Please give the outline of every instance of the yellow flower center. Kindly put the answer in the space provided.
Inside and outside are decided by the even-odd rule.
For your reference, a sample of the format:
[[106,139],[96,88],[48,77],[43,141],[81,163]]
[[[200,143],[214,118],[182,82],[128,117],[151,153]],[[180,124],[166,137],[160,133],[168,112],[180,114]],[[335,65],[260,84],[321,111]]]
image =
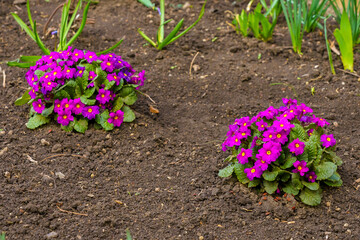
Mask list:
[[45,78],[48,78],[48,75],[46,75]]
[[108,55],[111,57],[113,57],[113,55]]
[[243,126],[246,126],[247,124],[248,123],[244,123]]
[[42,107],[42,105],[40,104],[38,104],[38,107]]
[[252,168],[251,173],[253,173],[257,170],[253,169]]
[[69,106],[69,104],[65,104],[65,108],[68,108]]
[[80,108],[80,104],[77,104],[76,107],[79,108]]
[[270,138],[274,137],[270,134],[269,137]]
[[90,76],[90,79],[93,79],[93,76]]
[[59,104],[57,104],[58,109],[61,105]]
[[260,160],[262,161],[260,162],[264,164],[266,162],[264,160]]
[[261,125],[262,128],[264,128],[264,125]]
[[75,56],[78,56],[78,53],[76,53]]
[[310,179],[314,178],[310,175],[309,178]]
[[80,70],[79,73],[80,74],[84,71]]
[[293,110],[290,110],[291,113],[293,113]]
[[71,71],[69,69],[65,72],[69,73]]
[[107,66],[110,66],[112,64],[109,62],[107,62]]
[[48,82],[48,85],[51,85],[51,82]]
[[88,112],[91,113],[92,111],[91,107],[90,109],[89,107]]
[[100,96],[103,98],[106,96],[103,94]]
[[127,76],[127,74],[124,74],[124,76]]
[[281,123],[280,127],[284,127],[283,123],[282,125]]
[[310,132],[309,134],[311,137],[312,133],[312,132]]
[[302,167],[300,166],[298,166],[298,170],[302,170]]
[[285,114],[284,117],[287,117],[287,114]]
[[300,145],[299,144],[295,144],[295,146],[297,149]]
[[114,119],[117,120],[118,118],[118,116],[115,116]]
[[34,77],[33,76],[31,80],[34,81]]
[[65,115],[64,114],[63,119],[67,119],[67,115]]
[[245,156],[245,152],[243,152],[242,154],[243,158]]
[[53,75],[55,76],[57,73],[58,72],[54,72]]
[[238,139],[236,137],[235,142],[238,142]]
[[271,155],[271,151],[267,151],[267,155]]
[[91,59],[93,56],[90,55],[89,58]]
[[323,119],[321,118],[318,120],[323,121]]
[[117,79],[117,76],[115,74],[114,79]]
[[328,136],[327,141],[331,141],[331,140]]
[[119,61],[117,62],[121,64],[123,62]]
[[243,132],[242,135],[243,136],[245,136],[247,134]]
[[277,138],[281,138],[281,134],[277,134]]

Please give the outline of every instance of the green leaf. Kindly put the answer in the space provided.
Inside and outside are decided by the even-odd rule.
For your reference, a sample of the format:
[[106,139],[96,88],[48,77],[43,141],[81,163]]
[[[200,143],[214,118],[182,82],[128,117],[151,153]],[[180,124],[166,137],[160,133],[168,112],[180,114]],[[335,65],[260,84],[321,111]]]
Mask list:
[[95,117],[96,122],[102,126],[106,131],[109,131],[113,129],[114,127],[114,125],[108,122],[109,117],[110,118],[108,110],[105,110],[103,113],[96,115],[96,119]]
[[70,95],[69,94],[69,93],[64,90],[60,90],[62,91],[59,91],[56,93],[54,98],[57,99],[61,100],[65,98],[71,99]]
[[293,124],[295,125],[294,128],[291,129],[290,136],[293,139],[297,139],[297,138],[301,141],[305,142],[306,139],[307,141],[308,136],[304,129],[301,125],[297,124]]
[[287,183],[282,189],[285,193],[290,194],[297,195],[299,193],[299,189],[297,189],[297,187],[291,182]]
[[42,125],[49,123],[50,119],[44,116],[40,115],[34,115],[34,116],[30,118],[27,124],[26,123],[27,128],[32,129],[34,129]]
[[74,127],[74,128],[77,132],[84,133],[88,128],[88,121],[85,119],[80,119],[76,121]]
[[280,171],[274,170],[271,172],[267,170],[265,171],[264,171],[262,175],[265,180],[270,181],[274,181],[276,178],[279,172]]
[[119,90],[121,90],[124,84],[124,80],[122,79],[121,78],[119,85],[115,86],[113,90],[116,94]]
[[305,147],[304,152],[306,151],[308,156],[308,160],[307,162],[314,160],[317,158],[318,148],[317,150],[317,145],[316,141],[311,141],[311,138],[316,135],[312,135],[309,140],[309,141],[305,143]]
[[108,79],[105,79],[103,83],[105,85],[105,89],[107,90],[112,88],[115,84],[117,82],[113,81],[109,81]]
[[280,181],[281,179],[282,182],[286,182],[290,179],[291,175],[289,172],[285,172],[285,170],[281,175]]
[[304,188],[301,192],[299,198],[300,196],[301,201],[306,204],[311,206],[315,206],[320,204],[322,196],[322,192],[320,188],[318,190],[314,191],[307,188]]
[[297,159],[290,154],[289,154],[286,159],[284,164],[281,166],[279,167],[282,169],[286,169],[292,167],[293,167],[293,163],[295,163]]
[[46,108],[44,109],[41,115],[45,116],[43,117],[48,117],[49,115],[53,113],[54,105],[53,103],[51,106],[52,107]]
[[18,106],[28,103],[31,99],[30,94],[29,96],[30,89],[26,91],[25,92],[21,97],[16,100],[14,104]]
[[78,84],[75,88],[75,93],[74,98],[78,98],[82,96],[82,93],[81,88]]
[[250,188],[258,186],[261,182],[261,180],[259,179],[255,179],[253,180],[248,183],[248,187]]
[[123,41],[125,39],[122,39],[119,41],[111,47],[101,52],[96,53],[97,56],[104,55],[102,54],[106,54],[111,51],[118,47]]
[[124,112],[124,120],[122,121],[127,122],[131,122],[135,120],[135,115],[133,111],[132,111],[130,107],[126,106],[124,106],[120,109]]
[[317,176],[317,180],[324,180],[329,178],[334,174],[337,169],[337,167],[334,163],[330,162],[324,162],[316,167],[315,172]]
[[26,56],[22,55],[21,57],[20,55],[20,61],[25,62],[35,62],[39,60],[39,58],[40,60],[42,56]]
[[292,176],[291,182],[295,188],[299,190],[303,188],[303,185],[300,179],[300,177],[298,173],[293,173],[291,174]]
[[96,103],[96,99],[89,99],[84,96],[81,96],[80,98],[81,102],[87,105],[94,105]]
[[96,89],[94,88],[96,87],[90,87],[92,88],[88,88],[84,91],[84,95],[82,95],[86,98],[90,98],[94,93]]
[[336,172],[334,172],[334,173],[331,177],[330,176],[327,180],[335,182],[339,181],[341,179],[340,175]]
[[137,98],[137,95],[135,91],[132,92],[128,95],[122,98],[123,102],[128,105],[132,105],[136,102]]
[[71,122],[66,126],[61,125],[61,129],[62,129],[67,132],[69,132],[73,131],[75,123],[73,120],[72,122]]
[[343,182],[341,179],[340,180],[333,182],[335,181],[330,181],[326,180],[323,182],[329,186],[334,187],[338,187],[342,186]]
[[223,177],[227,177],[231,176],[234,170],[234,164],[229,164],[228,166],[223,169],[219,170],[218,176]]
[[81,92],[85,91],[86,88],[88,84],[88,80],[89,72],[86,70],[85,69],[83,76],[81,77],[77,77],[75,81],[76,81],[77,85],[80,87],[81,91]]
[[[237,177],[238,181],[244,184],[249,182],[249,179],[247,177],[246,172],[245,174],[244,170],[246,167],[245,165],[237,163],[235,163],[234,166],[234,171]],[[232,157],[234,156],[229,156]]]
[[342,159],[336,155],[336,153],[332,151],[328,152],[329,156],[330,154],[331,159],[337,166],[341,166],[343,163]]
[[318,190],[319,188],[319,184],[317,182],[309,183],[311,182],[302,181],[302,183],[303,185],[311,190]]
[[153,8],[155,6],[154,2],[153,4],[150,0],[137,0],[145,6],[149,8]]
[[98,67],[96,68],[97,80],[96,78],[95,82],[98,87],[102,84],[105,79],[107,79],[107,73],[100,68],[102,67]]
[[276,181],[270,181],[264,180],[263,183],[265,190],[268,194],[272,194],[277,190],[278,186],[278,182]]
[[113,104],[113,107],[111,111],[114,112],[118,111],[119,110],[123,107],[124,103],[122,99],[123,98],[118,97],[118,99],[117,97]]

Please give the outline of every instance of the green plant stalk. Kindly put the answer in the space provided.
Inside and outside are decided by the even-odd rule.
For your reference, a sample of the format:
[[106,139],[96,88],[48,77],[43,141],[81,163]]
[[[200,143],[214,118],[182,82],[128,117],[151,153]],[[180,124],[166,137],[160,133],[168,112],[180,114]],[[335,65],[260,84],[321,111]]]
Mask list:
[[245,37],[249,36],[248,35],[248,16],[246,12],[244,11],[246,10],[242,10],[241,15],[237,15],[236,18],[237,16],[236,22],[237,20],[240,30],[241,34]]
[[341,18],[340,29],[335,29],[334,34],[335,37],[339,45],[341,55],[341,59],[344,67],[344,70],[349,70],[353,73],[353,63],[354,63],[352,35],[350,22],[347,13],[344,11]]
[[304,31],[309,32],[310,32],[314,31],[316,27],[322,29],[322,28],[321,24],[317,21],[322,17],[323,17],[327,10],[330,5],[328,3],[329,0],[322,0],[320,4],[320,0],[313,0],[309,8],[306,1],[302,1],[303,7],[303,15],[304,13],[303,19]]
[[[281,3],[283,10],[287,23],[289,30],[292,42],[294,52],[300,54],[301,56],[301,50],[303,34],[304,29],[302,27],[302,22],[301,24],[302,16],[302,8],[300,3],[299,5],[299,0],[293,0],[295,1],[287,0],[286,1],[286,5],[284,0],[281,0]],[[290,6],[291,4],[293,7],[292,9]]]
[[116,48],[122,43],[124,39],[121,39],[121,40],[111,47],[101,52],[96,53],[97,56],[108,53],[109,52]]
[[332,53],[331,52],[330,46],[327,35],[327,29],[326,25],[327,19],[331,16],[328,16],[328,17],[324,19],[324,35],[326,43],[327,50],[328,54],[329,62],[331,71],[333,75],[336,75],[335,69],[333,65]]
[[162,43],[164,38],[164,27],[165,23],[164,25],[165,19],[165,0],[160,0],[160,25],[158,35],[158,43]]

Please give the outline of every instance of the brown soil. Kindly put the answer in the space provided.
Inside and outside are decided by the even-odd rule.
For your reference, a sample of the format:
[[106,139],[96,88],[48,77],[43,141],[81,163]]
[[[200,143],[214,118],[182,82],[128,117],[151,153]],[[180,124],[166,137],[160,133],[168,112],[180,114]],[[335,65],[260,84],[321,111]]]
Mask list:
[[[96,6],[91,7],[89,17],[95,19],[95,24],[86,26],[75,47],[98,51],[110,46],[125,35],[125,42],[114,52],[126,58],[137,70],[145,69],[148,80],[142,90],[155,100],[160,113],[156,115],[149,112],[148,99],[141,97],[135,105],[137,120],[111,132],[90,129],[84,134],[63,132],[55,122],[33,131],[26,128],[28,106],[14,106],[14,102],[28,86],[23,76],[27,70],[7,67],[4,63],[21,55],[41,54],[35,43],[20,29],[9,13],[16,11],[24,19],[26,14],[25,5],[13,6],[12,1],[2,0],[0,4],[0,59],[2,68],[6,74],[6,87],[0,86],[0,149],[0,230],[5,231],[8,239],[43,239],[47,233],[56,232],[59,239],[125,239],[125,229],[128,228],[135,239],[360,239],[360,183],[355,181],[360,178],[360,152],[359,139],[360,95],[358,78],[340,71],[334,77],[330,72],[323,35],[317,32],[304,36],[302,58],[293,53],[285,22],[282,18],[270,43],[264,43],[253,38],[244,38],[237,35],[227,26],[226,10],[240,11],[247,3],[217,0],[209,1],[204,17],[198,25],[184,37],[160,52],[146,44],[136,30],[141,27],[149,36],[155,33],[159,19],[157,13],[132,0],[115,1],[103,0]],[[222,153],[220,145],[230,124],[238,117],[255,114],[271,105],[279,106],[283,97],[295,98],[295,92],[299,100],[312,107],[316,115],[324,117],[332,122],[327,131],[333,133],[338,141],[338,154],[345,161],[339,171],[345,184],[340,188],[325,188],[321,205],[317,207],[310,207],[283,198],[279,202],[268,196],[266,200],[255,191],[250,191],[232,178],[222,179],[217,176],[218,170],[226,165],[222,162],[229,153]],[[176,19],[172,26],[184,16],[186,26],[195,20],[201,7],[201,1],[191,0],[193,7],[186,10],[175,8],[181,1],[167,1],[167,17]],[[30,1],[33,14],[41,29],[51,11],[62,1]],[[189,65],[197,52],[200,52],[194,62],[199,68],[189,76]],[[357,48],[355,69],[360,70],[360,55]],[[337,57],[334,64],[338,70],[343,66]],[[64,180],[56,177],[56,171],[65,174]],[[54,46],[54,40],[49,38],[47,45]],[[271,86],[272,82],[285,84]],[[332,30],[337,26],[331,21]],[[53,20],[51,27],[57,26]],[[312,86],[316,92],[311,94]]]

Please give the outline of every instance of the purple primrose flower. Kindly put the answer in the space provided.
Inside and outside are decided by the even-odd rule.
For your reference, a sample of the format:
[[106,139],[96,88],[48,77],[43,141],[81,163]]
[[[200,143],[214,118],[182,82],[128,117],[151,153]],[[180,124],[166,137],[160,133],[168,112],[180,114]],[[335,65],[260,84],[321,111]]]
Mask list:
[[242,164],[244,164],[248,163],[248,158],[252,157],[252,150],[250,149],[246,149],[242,148],[240,152],[237,156],[238,162]]
[[104,104],[110,101],[111,95],[111,94],[110,90],[100,89],[99,88],[98,95],[96,96],[96,100],[97,100],[102,104]]
[[299,173],[301,175],[299,176],[304,176],[305,173],[309,171],[309,169],[306,165],[308,164],[304,161],[297,161],[292,165],[296,168],[291,172],[295,173]]
[[334,146],[336,144],[336,140],[333,136],[333,134],[327,135],[323,134],[325,135],[323,135],[320,137],[320,141],[321,141],[323,146],[326,148]]
[[315,172],[310,172],[305,175],[305,176],[309,182],[315,182],[317,178],[317,174],[316,176]]
[[301,142],[298,138],[296,139],[290,143],[288,147],[291,153],[294,153],[297,157],[297,155],[301,155],[304,152],[305,144],[304,142]]
[[88,107],[84,107],[82,111],[82,115],[90,120],[95,118],[96,115],[99,114],[99,107],[97,106],[86,106]]
[[74,118],[71,114],[71,112],[64,111],[60,111],[58,115],[57,122],[62,125],[65,126],[67,126],[70,122],[74,120]]
[[252,181],[256,176],[256,178],[260,178],[263,172],[262,172],[260,168],[253,166],[255,167],[250,168],[246,168],[244,169],[244,173],[246,173],[249,180]]
[[32,105],[34,109],[34,111],[40,114],[42,113],[45,108],[45,106],[42,101],[43,100],[39,99],[38,100],[33,102]]
[[120,110],[119,110],[114,113],[115,112],[111,112],[110,115],[109,113],[110,117],[108,120],[109,123],[112,123],[115,127],[119,127],[122,123],[124,118],[124,112],[123,112]]

